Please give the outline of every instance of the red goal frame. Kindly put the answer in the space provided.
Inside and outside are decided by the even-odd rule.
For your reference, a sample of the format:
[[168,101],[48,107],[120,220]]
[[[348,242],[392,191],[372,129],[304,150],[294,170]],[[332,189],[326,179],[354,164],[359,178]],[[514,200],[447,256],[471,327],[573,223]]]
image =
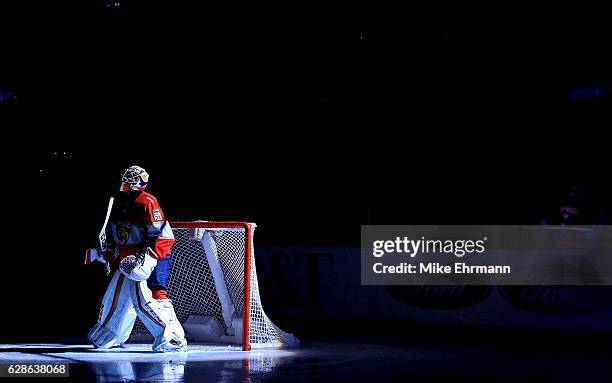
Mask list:
[[171,228],[241,228],[245,230],[245,242],[244,247],[245,251],[244,262],[244,291],[243,314],[243,328],[242,339],[243,345],[242,347],[244,351],[251,351],[249,325],[250,327],[250,304],[251,288],[250,284],[251,280],[251,265],[252,243],[252,226],[247,222],[234,221],[226,222],[221,222],[215,221],[211,222],[203,221],[188,222],[182,221],[170,222]]

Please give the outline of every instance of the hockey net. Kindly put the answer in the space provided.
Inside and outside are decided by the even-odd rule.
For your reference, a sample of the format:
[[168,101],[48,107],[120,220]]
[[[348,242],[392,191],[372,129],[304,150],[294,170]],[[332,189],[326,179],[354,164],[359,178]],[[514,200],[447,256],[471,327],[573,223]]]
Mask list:
[[[213,342],[241,344],[244,350],[263,347],[295,347],[300,344],[296,337],[279,329],[265,314],[260,299],[253,244],[253,235],[256,225],[252,223],[238,222],[197,222],[175,222],[171,223],[175,238],[175,242],[171,252],[171,272],[168,285],[168,293],[173,305],[178,319],[186,330],[187,341],[193,341],[194,327],[200,326],[209,330],[214,327],[219,335],[217,339],[211,338]],[[150,337],[143,323],[137,318],[130,341],[138,341]]]

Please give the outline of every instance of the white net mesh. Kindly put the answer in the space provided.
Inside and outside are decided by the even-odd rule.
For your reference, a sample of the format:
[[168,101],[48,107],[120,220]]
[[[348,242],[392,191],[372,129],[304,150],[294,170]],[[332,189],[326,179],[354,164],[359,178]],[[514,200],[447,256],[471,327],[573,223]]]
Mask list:
[[[240,331],[243,317],[245,282],[244,274],[245,252],[245,229],[232,227],[208,228],[205,223],[198,223],[199,228],[173,228],[176,240],[171,252],[172,256],[171,260],[172,268],[168,289],[169,296],[173,303],[178,320],[183,323],[192,315],[214,317],[223,328],[227,336],[233,336],[238,344],[243,342],[235,331]],[[296,347],[300,342],[291,334],[285,333],[272,323],[263,310],[259,294],[257,275],[255,264],[254,248],[251,242],[250,263],[250,297],[249,338],[251,347]],[[148,333],[141,321],[137,320],[132,333],[131,340],[142,340]],[[255,224],[248,224],[253,232]]]

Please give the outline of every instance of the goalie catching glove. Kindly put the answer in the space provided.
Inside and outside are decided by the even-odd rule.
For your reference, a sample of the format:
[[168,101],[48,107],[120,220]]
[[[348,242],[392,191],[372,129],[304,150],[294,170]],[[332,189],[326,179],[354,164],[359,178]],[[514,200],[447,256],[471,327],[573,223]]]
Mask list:
[[148,279],[157,264],[157,260],[150,255],[150,249],[146,245],[143,249],[135,254],[127,256],[121,260],[119,267],[120,272],[130,279],[139,282]]

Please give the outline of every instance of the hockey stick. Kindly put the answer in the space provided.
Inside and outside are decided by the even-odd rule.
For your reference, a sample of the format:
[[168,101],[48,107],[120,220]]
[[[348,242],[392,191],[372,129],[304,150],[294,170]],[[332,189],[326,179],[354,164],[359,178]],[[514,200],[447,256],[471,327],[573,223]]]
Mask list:
[[98,261],[102,263],[105,263],[106,267],[107,275],[110,274],[110,262],[102,255],[108,251],[108,246],[106,238],[106,229],[111,212],[114,200],[114,197],[110,197],[107,209],[107,211],[104,223],[98,237],[100,246],[99,249],[93,248],[86,250],[85,260],[84,264],[89,264],[95,261]]
[[[104,223],[99,234],[99,238],[100,248],[103,254],[108,251],[108,246],[106,236],[106,229],[112,209],[114,200],[114,197],[111,196],[108,204],[107,211]],[[111,265],[107,258],[105,259],[107,274],[110,274]]]
[[109,201],[106,215],[104,223],[101,230],[99,234],[99,238],[100,248],[102,252],[104,252],[108,251],[108,246],[106,238],[106,229],[111,212],[114,200],[114,197],[110,197]]

